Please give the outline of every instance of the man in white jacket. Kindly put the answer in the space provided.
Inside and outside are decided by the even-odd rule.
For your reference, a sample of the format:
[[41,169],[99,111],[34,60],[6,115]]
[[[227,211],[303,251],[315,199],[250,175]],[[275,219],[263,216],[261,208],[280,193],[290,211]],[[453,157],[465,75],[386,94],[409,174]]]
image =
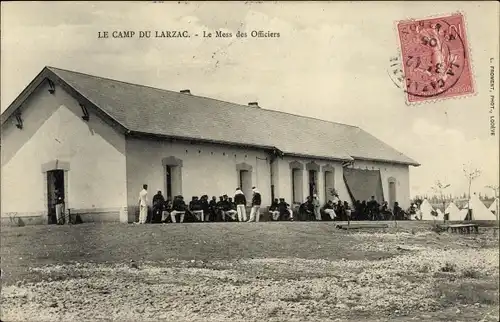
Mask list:
[[139,224],[145,224],[147,219],[148,209],[148,201],[147,194],[148,194],[147,190],[148,186],[144,184],[142,189],[139,194]]

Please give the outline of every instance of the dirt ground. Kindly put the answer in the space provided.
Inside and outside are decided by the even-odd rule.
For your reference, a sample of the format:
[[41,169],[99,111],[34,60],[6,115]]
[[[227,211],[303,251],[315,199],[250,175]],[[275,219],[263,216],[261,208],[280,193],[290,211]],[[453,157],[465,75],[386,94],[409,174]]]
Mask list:
[[491,228],[481,228],[479,235],[462,235],[432,232],[429,223],[402,223],[396,228],[347,231],[336,229],[333,222],[296,222],[266,223],[220,223],[160,225],[85,224],[73,226],[50,226],[2,227],[1,237],[2,299],[1,321],[88,321],[97,319],[123,321],[438,321],[498,321],[499,243]]

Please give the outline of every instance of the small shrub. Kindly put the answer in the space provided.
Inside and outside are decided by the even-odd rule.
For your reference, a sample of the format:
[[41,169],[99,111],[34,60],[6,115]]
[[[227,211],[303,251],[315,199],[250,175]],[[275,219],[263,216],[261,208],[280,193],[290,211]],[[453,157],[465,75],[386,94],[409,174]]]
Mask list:
[[443,272],[455,272],[456,270],[456,265],[452,263],[448,262],[446,262],[444,266],[440,268],[440,271]]
[[480,275],[481,274],[477,271],[471,268],[468,268],[463,271],[461,275],[464,278],[472,278],[470,279],[478,278]]
[[432,231],[439,234],[440,233],[445,231],[445,230],[441,225],[435,224],[433,226],[432,224],[431,231]]
[[418,272],[422,273],[426,273],[430,272],[431,269],[429,264],[426,264],[422,265],[420,268],[419,266]]
[[498,304],[498,284],[494,283],[472,283],[462,283],[458,284],[450,283],[445,283],[436,285],[436,291],[435,295],[439,298],[442,304],[447,305],[456,305],[457,303],[466,304],[473,304],[478,303],[486,305],[494,305]]

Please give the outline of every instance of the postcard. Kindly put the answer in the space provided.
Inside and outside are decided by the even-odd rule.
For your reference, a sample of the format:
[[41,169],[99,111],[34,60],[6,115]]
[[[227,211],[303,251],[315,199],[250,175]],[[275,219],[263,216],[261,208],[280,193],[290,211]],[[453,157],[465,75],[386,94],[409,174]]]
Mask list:
[[499,236],[499,6],[497,2],[396,2],[227,2],[217,1],[41,2],[1,2],[1,245],[2,321],[77,321],[101,319],[123,321],[498,321]]

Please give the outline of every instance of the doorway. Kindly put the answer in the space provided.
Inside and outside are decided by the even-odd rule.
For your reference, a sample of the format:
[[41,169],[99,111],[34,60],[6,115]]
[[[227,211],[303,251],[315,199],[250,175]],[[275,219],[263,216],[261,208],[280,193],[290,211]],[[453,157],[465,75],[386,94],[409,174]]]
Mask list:
[[48,215],[48,224],[57,224],[56,211],[56,193],[59,192],[63,196],[65,196],[64,181],[64,170],[52,170],[46,172],[47,178],[47,203],[48,207],[47,211]]
[[317,194],[317,172],[314,170],[309,170],[309,196],[311,197],[315,194]]
[[181,167],[176,165],[166,165],[165,180],[165,194],[168,199],[173,200],[173,196],[174,197],[178,195],[182,195],[182,184],[181,179],[182,181]]
[[390,180],[389,183],[389,207],[391,208],[393,207],[395,202],[396,202],[396,183],[394,180]]
[[240,170],[239,173],[239,185],[242,191],[247,199],[251,197],[252,195],[252,183],[251,172],[247,170]]
[[172,195],[172,167],[167,165],[166,168],[166,195],[167,199],[173,200]]

